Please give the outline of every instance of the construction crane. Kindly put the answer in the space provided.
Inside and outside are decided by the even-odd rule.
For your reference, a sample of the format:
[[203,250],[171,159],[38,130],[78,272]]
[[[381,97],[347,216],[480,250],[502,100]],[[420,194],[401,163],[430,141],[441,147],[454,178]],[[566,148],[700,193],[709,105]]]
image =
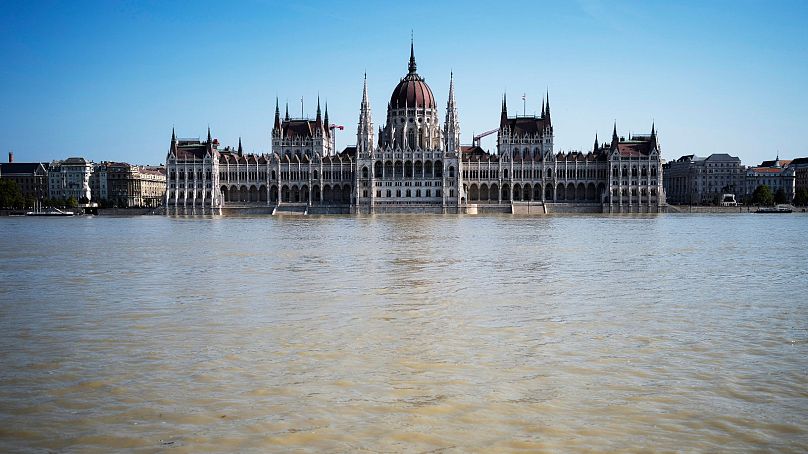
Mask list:
[[331,136],[332,146],[332,152],[333,154],[337,154],[336,147],[336,135],[335,133],[337,129],[341,131],[344,130],[344,125],[330,124],[328,127],[331,133],[330,136]]
[[474,136],[473,139],[473,145],[479,147],[480,145],[480,141],[482,138],[492,134],[499,131],[499,129],[494,129],[490,130]]

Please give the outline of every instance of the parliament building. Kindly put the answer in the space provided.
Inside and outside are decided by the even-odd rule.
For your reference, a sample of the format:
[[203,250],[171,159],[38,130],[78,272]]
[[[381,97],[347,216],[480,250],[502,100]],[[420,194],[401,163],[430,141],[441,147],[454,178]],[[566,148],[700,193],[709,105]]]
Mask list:
[[495,212],[520,213],[585,212],[654,213],[666,206],[662,183],[662,163],[656,129],[652,126],[650,134],[618,137],[616,124],[610,141],[599,144],[596,137],[592,151],[554,152],[549,96],[544,99],[541,115],[508,116],[507,101],[503,96],[497,140],[497,153],[488,153],[477,145],[460,145],[460,123],[451,76],[443,125],[432,90],[418,73],[412,44],[407,73],[391,92],[384,124],[375,129],[365,76],[355,145],[336,152],[327,104],[323,113],[318,99],[316,118],[290,118],[288,108],[282,117],[276,100],[271,153],[244,154],[240,139],[237,147],[221,147],[208,128],[207,140],[178,138],[173,131],[167,158],[166,214],[220,214],[227,212],[290,214],[359,213],[478,213]]

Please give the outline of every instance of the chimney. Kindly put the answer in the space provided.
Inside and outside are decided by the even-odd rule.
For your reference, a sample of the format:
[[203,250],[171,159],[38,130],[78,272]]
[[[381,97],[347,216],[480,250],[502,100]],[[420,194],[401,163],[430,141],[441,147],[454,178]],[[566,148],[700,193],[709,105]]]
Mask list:
[[8,156],[8,161],[9,163],[13,163],[14,159],[13,151],[9,151]]

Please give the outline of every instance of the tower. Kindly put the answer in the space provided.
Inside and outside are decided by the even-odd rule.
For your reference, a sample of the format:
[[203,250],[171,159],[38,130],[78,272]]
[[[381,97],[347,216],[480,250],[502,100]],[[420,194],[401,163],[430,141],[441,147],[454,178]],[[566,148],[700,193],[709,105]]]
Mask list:
[[449,94],[447,104],[446,118],[444,126],[445,130],[444,133],[446,145],[444,149],[448,152],[458,151],[460,144],[460,130],[459,119],[456,106],[453,85],[453,73],[450,73],[450,81]]
[[363,92],[357,134],[357,153],[368,153],[372,151],[374,143],[374,134],[371,113],[371,109],[368,97],[367,88],[367,77],[365,73],[364,79]]

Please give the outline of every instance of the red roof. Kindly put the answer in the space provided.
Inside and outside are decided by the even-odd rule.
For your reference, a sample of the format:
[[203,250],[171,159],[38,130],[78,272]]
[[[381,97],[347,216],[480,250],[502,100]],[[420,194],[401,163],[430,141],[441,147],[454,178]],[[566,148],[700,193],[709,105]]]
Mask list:
[[395,109],[408,107],[409,108],[436,108],[435,100],[430,88],[422,78],[415,73],[410,73],[402,79],[392,92],[390,103],[391,108]]

